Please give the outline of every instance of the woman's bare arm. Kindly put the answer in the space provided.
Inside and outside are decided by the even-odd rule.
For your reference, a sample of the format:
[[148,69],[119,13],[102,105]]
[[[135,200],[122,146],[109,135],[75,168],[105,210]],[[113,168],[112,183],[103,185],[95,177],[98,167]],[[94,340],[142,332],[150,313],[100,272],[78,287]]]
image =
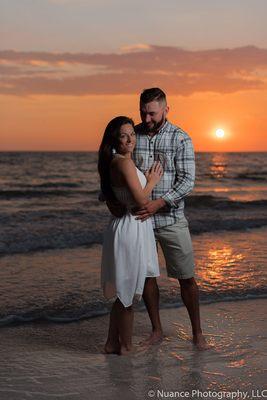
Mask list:
[[163,169],[159,163],[155,163],[152,167],[150,173],[146,175],[147,177],[147,183],[144,189],[142,187],[139,180],[134,162],[130,159],[121,159],[117,161],[116,166],[117,171],[119,172],[132,195],[134,200],[138,206],[143,207],[149,200],[149,196],[156,185],[160,180],[163,173]]

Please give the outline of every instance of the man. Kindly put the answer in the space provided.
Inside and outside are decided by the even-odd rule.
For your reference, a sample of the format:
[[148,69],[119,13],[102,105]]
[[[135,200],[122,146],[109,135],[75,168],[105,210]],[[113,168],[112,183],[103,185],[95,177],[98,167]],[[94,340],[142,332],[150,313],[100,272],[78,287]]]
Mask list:
[[[138,168],[143,172],[150,168],[154,161],[160,161],[165,169],[163,177],[152,193],[152,199],[141,209],[136,212],[137,219],[144,220],[151,217],[157,242],[161,245],[166,262],[168,277],[177,278],[180,284],[181,296],[189,315],[192,327],[193,343],[201,350],[208,347],[202,332],[200,322],[198,287],[194,278],[194,259],[192,245],[187,221],[184,215],[184,198],[193,190],[195,175],[195,169],[194,152],[191,139],[183,130],[170,123],[166,118],[169,110],[164,92],[158,88],[151,88],[143,91],[140,97],[140,112],[142,123],[135,127],[137,141],[134,153],[134,160]],[[152,333],[147,343],[153,344],[161,340],[163,336],[159,315],[159,291],[156,278],[147,278],[144,290],[143,297],[152,325]],[[113,214],[119,216],[119,211],[110,204],[109,207]]]

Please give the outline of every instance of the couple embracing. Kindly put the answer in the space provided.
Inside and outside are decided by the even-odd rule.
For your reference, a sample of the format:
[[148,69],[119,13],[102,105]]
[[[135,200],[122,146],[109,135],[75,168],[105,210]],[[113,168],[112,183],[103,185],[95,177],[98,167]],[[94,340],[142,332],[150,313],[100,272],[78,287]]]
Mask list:
[[143,91],[140,97],[140,114],[142,123],[136,126],[130,117],[120,116],[112,119],[106,127],[99,151],[98,169],[100,175],[101,191],[112,216],[104,236],[102,259],[101,281],[105,297],[115,299],[111,310],[108,336],[105,347],[105,353],[129,354],[132,348],[133,314],[133,300],[143,297],[152,325],[152,332],[146,344],[153,344],[162,341],[163,333],[159,313],[159,292],[156,277],[160,275],[157,252],[157,242],[161,247],[165,258],[168,276],[179,280],[181,291],[181,296],[189,315],[192,327],[193,342],[200,350],[208,347],[202,332],[200,321],[198,288],[194,276],[194,259],[192,245],[187,221],[184,215],[184,198],[193,190],[195,175],[194,152],[191,139],[184,131],[169,122],[166,118],[169,110],[165,94],[160,88],[151,88]]

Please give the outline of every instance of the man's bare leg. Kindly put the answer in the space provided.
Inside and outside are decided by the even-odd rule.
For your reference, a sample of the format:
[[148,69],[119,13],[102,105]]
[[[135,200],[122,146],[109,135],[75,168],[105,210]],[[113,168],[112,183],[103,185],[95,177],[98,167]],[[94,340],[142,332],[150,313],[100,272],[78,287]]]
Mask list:
[[187,279],[179,279],[181,290],[181,296],[184,303],[186,307],[191,321],[193,338],[193,342],[199,350],[204,350],[210,347],[209,346],[206,341],[202,333],[200,318],[199,303],[199,292],[197,284],[194,278]]
[[159,313],[159,290],[156,278],[150,277],[146,278],[143,295],[144,302],[147,309],[152,326],[152,332],[149,338],[141,344],[156,344],[162,341],[163,337],[163,333]]

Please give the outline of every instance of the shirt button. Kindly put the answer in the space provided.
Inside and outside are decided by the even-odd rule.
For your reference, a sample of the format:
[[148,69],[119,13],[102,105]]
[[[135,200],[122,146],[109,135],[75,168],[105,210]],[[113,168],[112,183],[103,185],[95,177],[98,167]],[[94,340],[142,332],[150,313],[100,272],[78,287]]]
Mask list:
[[150,158],[152,158],[152,155],[150,155]]

